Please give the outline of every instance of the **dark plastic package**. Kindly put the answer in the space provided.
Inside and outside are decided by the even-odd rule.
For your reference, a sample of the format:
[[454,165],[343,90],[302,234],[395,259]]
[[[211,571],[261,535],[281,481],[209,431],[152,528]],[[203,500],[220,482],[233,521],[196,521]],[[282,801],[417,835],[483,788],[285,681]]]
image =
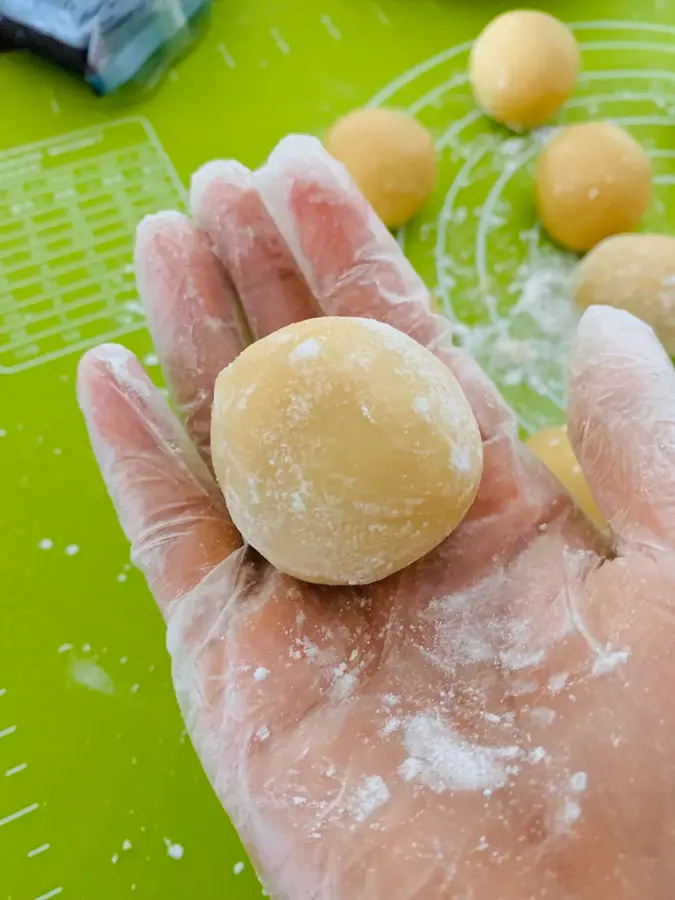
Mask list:
[[85,79],[98,94],[108,94],[138,79],[154,81],[197,37],[210,0],[0,0],[0,50],[27,50],[53,62]]

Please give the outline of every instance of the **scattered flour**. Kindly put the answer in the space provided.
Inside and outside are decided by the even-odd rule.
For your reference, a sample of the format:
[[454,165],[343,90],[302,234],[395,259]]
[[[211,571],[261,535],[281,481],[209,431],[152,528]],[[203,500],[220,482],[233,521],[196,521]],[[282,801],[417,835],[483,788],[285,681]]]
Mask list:
[[308,338],[296,346],[291,355],[291,361],[295,361],[307,359],[315,359],[321,354],[321,342],[315,338]]
[[331,699],[335,701],[340,701],[348,699],[353,693],[358,683],[357,675],[353,672],[348,672],[346,663],[342,663],[333,669],[333,685],[331,691]]
[[164,838],[164,842],[167,850],[167,855],[174,860],[181,860],[184,855],[184,848],[181,844],[173,842],[169,838]]
[[390,792],[384,780],[378,775],[365,777],[362,785],[357,790],[349,805],[350,809],[357,821],[362,822],[369,818],[376,810],[389,800]]
[[270,35],[279,49],[284,55],[288,55],[290,52],[290,48],[288,44],[282,36],[278,28],[274,27],[270,29]]
[[513,679],[509,686],[509,694],[512,696],[521,696],[537,692],[539,688],[539,684],[536,680],[520,679]]
[[304,654],[307,659],[318,659],[320,654],[317,646],[305,636],[301,638],[296,639],[296,643],[300,645]]
[[414,757],[408,757],[399,767],[398,772],[405,782],[409,782],[418,778],[424,773],[424,764],[421,759]]
[[322,14],[320,18],[321,23],[325,28],[328,33],[334,40],[339,41],[342,37],[341,33],[331,18],[328,14]]
[[594,662],[592,669],[592,675],[597,676],[607,674],[615,670],[618,666],[626,663],[631,652],[628,649],[615,651],[608,648],[598,654]]
[[570,782],[571,787],[574,791],[581,792],[587,789],[588,777],[586,772],[581,771],[571,775]]
[[543,747],[536,747],[531,751],[529,759],[533,763],[537,763],[547,759],[547,753]]
[[525,650],[521,647],[515,646],[506,649],[500,653],[499,657],[502,665],[511,671],[516,671],[536,667],[543,662],[545,655],[545,650],[537,650],[535,651]]
[[[527,258],[517,270],[508,287],[476,284],[473,275],[468,285],[466,277],[459,277],[454,288],[452,274],[445,276],[447,284],[440,289],[448,295],[445,304],[451,308],[455,293],[462,291],[476,296],[476,306],[485,305],[490,312],[483,322],[473,323],[470,329],[456,329],[462,344],[504,389],[508,400],[510,389],[522,390],[523,386],[545,398],[560,410],[564,410],[567,372],[567,360],[578,317],[571,297],[570,278],[576,262],[574,257],[538,244],[540,232],[536,229],[520,236],[521,246],[529,246]],[[491,289],[499,296],[506,290],[511,308],[507,315],[496,298],[488,296]],[[521,418],[521,423],[530,433],[539,425]]]
[[546,726],[550,725],[556,717],[555,711],[546,707],[537,707],[529,711],[529,716],[532,721],[539,725]]
[[80,547],[75,544],[70,544],[65,547],[65,552],[67,556],[74,556],[80,552]]
[[461,472],[465,472],[470,471],[472,458],[472,450],[467,446],[454,445],[452,449],[451,462],[452,468]]
[[54,545],[52,539],[46,538],[39,541],[38,546],[40,549],[45,550],[52,549]]
[[420,396],[414,399],[416,400],[413,403],[413,410],[424,417],[428,418],[430,411],[430,405],[429,401],[426,397]]
[[551,676],[548,682],[548,689],[553,693],[558,693],[563,690],[569,678],[569,673],[565,672],[561,672]]
[[260,666],[256,668],[253,678],[257,681],[261,681],[265,679],[269,676],[270,672],[267,668]]
[[578,803],[569,800],[565,805],[564,810],[564,818],[567,824],[571,824],[579,819],[581,815],[581,809]]
[[390,716],[382,728],[382,735],[388,735],[397,732],[401,727],[402,723],[401,719],[395,716]]
[[399,773],[405,781],[419,780],[438,793],[448,790],[494,790],[505,785],[510,775],[517,771],[519,762],[525,757],[524,751],[517,746],[491,747],[471,743],[456,732],[437,717],[430,715],[417,715],[407,720],[404,726],[404,745],[409,757],[399,769]]
[[303,512],[306,508],[306,504],[300,492],[296,491],[291,495],[292,507],[296,512]]
[[77,660],[71,665],[70,672],[72,679],[79,684],[91,690],[110,695],[115,693],[114,683],[111,678],[101,667],[91,660]]
[[234,875],[238,876],[239,875],[243,872],[245,867],[244,863],[240,861],[236,863],[233,867],[233,871]]

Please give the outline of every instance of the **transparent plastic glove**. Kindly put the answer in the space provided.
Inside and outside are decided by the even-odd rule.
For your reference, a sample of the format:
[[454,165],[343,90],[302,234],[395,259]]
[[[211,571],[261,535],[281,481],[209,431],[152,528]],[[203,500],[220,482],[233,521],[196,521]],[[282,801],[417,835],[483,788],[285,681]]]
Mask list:
[[[108,345],[88,353],[80,366],[79,394],[96,455],[133,551],[166,617],[175,686],[194,742],[215,790],[245,841],[271,896],[291,900],[531,900],[672,900],[675,877],[675,554],[675,374],[652,332],[625,313],[594,307],[582,319],[571,365],[570,431],[579,459],[616,539],[612,553],[558,486],[517,440],[513,417],[484,373],[452,342],[447,323],[430,313],[426,289],[344,173],[311,138],[283,140],[261,172],[251,173],[235,163],[212,163],[195,176],[192,194],[193,220],[163,213],[141,224],[136,263],[150,324],[179,415],[177,419],[128,351]],[[214,377],[247,343],[286,323],[321,314],[372,316],[392,323],[432,348],[457,374],[478,418],[485,444],[485,472],[478,499],[462,526],[436,551],[404,572],[365,589],[311,587],[279,574],[239,540],[209,469],[209,411]]]

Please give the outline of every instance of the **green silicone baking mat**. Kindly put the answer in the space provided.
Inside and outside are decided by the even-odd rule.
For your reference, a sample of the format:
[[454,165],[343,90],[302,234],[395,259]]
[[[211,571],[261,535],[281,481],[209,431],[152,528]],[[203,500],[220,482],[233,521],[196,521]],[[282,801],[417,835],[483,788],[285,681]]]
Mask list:
[[[213,796],[183,730],[170,684],[162,621],[128,554],[88,447],[73,388],[79,352],[101,340],[120,340],[137,353],[153,375],[159,374],[135,290],[131,261],[133,227],[144,213],[184,205],[190,173],[208,158],[235,157],[257,166],[280,137],[290,131],[320,134],[337,115],[368,102],[408,109],[432,130],[441,158],[438,189],[423,214],[398,235],[400,242],[465,341],[497,379],[528,431],[561,420],[564,407],[564,355],[572,320],[564,288],[573,259],[550,247],[537,226],[532,207],[531,165],[543,135],[513,136],[488,123],[473,105],[466,73],[469,43],[487,21],[508,5],[482,0],[216,0],[206,36],[154,89],[100,99],[70,76],[20,54],[0,57],[0,581],[0,900],[118,900],[125,898],[260,898],[262,890],[225,815]],[[583,71],[577,91],[559,116],[561,123],[599,117],[618,120],[638,138],[652,158],[657,190],[644,228],[669,231],[675,181],[675,5],[669,0],[557,0],[544,6],[571,24],[582,47]]]

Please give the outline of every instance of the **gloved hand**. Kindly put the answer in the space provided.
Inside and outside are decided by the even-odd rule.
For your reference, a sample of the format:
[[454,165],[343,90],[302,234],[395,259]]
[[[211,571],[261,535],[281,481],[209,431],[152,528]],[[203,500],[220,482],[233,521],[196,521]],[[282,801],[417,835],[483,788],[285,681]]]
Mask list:
[[[571,362],[569,429],[579,460],[616,539],[611,550],[537,461],[518,442],[513,416],[475,362],[453,345],[447,322],[429,313],[428,292],[341,168],[310,138],[288,138],[256,174],[234,163],[212,163],[194,176],[192,218],[163,213],[142,223],[138,233],[137,266],[149,323],[180,416],[176,418],[131,354],[119,346],[102,346],[86,354],[79,371],[79,395],[97,458],[134,554],[166,618],[175,687],[194,743],[215,789],[245,842],[271,896],[291,900],[530,900],[672,900],[675,877],[675,551],[675,373],[651,331],[627,313],[592,307],[581,321]],[[478,419],[484,441],[485,469],[479,496],[465,522],[441,547],[411,568],[368,588],[316,588],[284,577],[240,541],[209,468],[209,418],[213,379],[248,342],[297,319],[321,314],[377,317],[409,333],[436,352],[457,375]]]

